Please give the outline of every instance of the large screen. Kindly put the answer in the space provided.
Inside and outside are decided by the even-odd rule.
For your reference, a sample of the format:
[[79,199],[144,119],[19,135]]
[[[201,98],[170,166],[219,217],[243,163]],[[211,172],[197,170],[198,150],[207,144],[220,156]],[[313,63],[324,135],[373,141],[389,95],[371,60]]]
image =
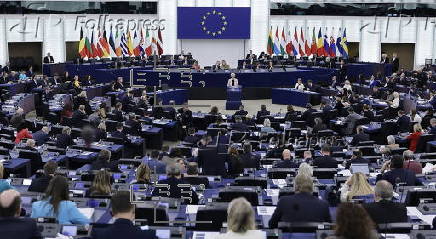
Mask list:
[[250,39],[250,17],[251,15],[250,8],[244,7],[178,7],[178,38],[181,39]]

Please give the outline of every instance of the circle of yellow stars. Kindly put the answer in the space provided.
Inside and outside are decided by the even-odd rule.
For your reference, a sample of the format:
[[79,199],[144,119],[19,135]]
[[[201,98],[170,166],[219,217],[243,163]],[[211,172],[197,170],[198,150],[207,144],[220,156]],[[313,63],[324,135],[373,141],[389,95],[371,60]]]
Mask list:
[[[228,26],[227,17],[222,14],[224,13],[214,10],[210,12],[206,12],[206,14],[202,16],[200,24],[203,31],[208,35],[215,36],[213,37],[220,35],[226,30]],[[217,29],[214,31],[212,31],[206,27],[206,21],[210,15],[211,16],[214,15],[212,16],[217,16],[220,18],[221,22],[221,27]]]

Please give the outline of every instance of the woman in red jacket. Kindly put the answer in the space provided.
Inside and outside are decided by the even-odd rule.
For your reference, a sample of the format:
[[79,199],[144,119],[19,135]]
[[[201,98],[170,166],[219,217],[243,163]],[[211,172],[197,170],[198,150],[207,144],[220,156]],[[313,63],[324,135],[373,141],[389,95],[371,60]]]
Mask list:
[[421,138],[422,132],[422,128],[420,124],[414,124],[413,128],[414,132],[408,136],[407,137],[408,141],[409,139],[409,150],[413,151],[414,153],[416,150],[416,149],[420,136]]
[[18,127],[18,132],[16,136],[15,143],[16,144],[20,143],[21,140],[27,138],[27,139],[31,139],[33,138],[31,133],[28,130],[28,129],[23,126],[19,126],[21,127]]

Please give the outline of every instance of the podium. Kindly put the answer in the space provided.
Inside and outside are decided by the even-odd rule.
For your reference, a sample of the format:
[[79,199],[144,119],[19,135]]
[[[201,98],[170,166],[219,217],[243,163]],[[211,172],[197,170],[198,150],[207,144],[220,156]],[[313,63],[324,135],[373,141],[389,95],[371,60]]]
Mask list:
[[239,87],[231,87],[227,88],[227,95],[226,106],[226,110],[238,110],[241,104],[242,104],[241,99],[242,101],[242,89]]

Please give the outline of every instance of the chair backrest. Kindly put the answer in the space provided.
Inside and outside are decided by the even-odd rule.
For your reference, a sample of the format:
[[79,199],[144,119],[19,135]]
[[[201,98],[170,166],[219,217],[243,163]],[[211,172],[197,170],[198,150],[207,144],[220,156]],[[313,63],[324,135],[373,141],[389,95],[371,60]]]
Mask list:
[[215,147],[208,147],[204,149],[199,149],[198,155],[198,159],[199,165],[203,170],[203,174],[210,175],[221,175],[221,176],[225,175],[225,161],[221,159],[218,155],[217,148]]
[[250,202],[252,206],[256,206],[259,205],[259,196],[257,191],[247,189],[243,188],[228,188],[221,190],[219,193],[219,201],[222,202],[230,202],[234,199],[239,197],[243,197],[247,199],[246,200]]
[[237,177],[235,180],[235,181],[234,185],[239,186],[258,186],[262,188],[262,189],[266,189],[267,187],[267,179],[265,178],[263,178],[251,176],[245,177]]
[[435,137],[435,135],[429,134],[424,134],[419,137],[415,153],[421,153],[426,152],[426,150],[427,142],[432,141]]
[[168,216],[166,212],[165,208],[157,206],[155,201],[154,203],[146,203],[136,204],[135,211],[135,219],[138,219],[147,220],[147,225],[160,226],[168,226]]
[[[223,226],[223,222],[227,222],[227,211],[228,203],[224,202],[215,202],[200,208],[199,208],[196,215],[196,221],[195,230],[208,231],[219,231]],[[213,217],[210,216],[213,215]]]
[[33,175],[38,169],[39,169],[43,167],[43,164],[42,159],[40,153],[36,151],[26,150],[20,150],[19,153],[19,158],[30,159],[31,167],[31,171]]

